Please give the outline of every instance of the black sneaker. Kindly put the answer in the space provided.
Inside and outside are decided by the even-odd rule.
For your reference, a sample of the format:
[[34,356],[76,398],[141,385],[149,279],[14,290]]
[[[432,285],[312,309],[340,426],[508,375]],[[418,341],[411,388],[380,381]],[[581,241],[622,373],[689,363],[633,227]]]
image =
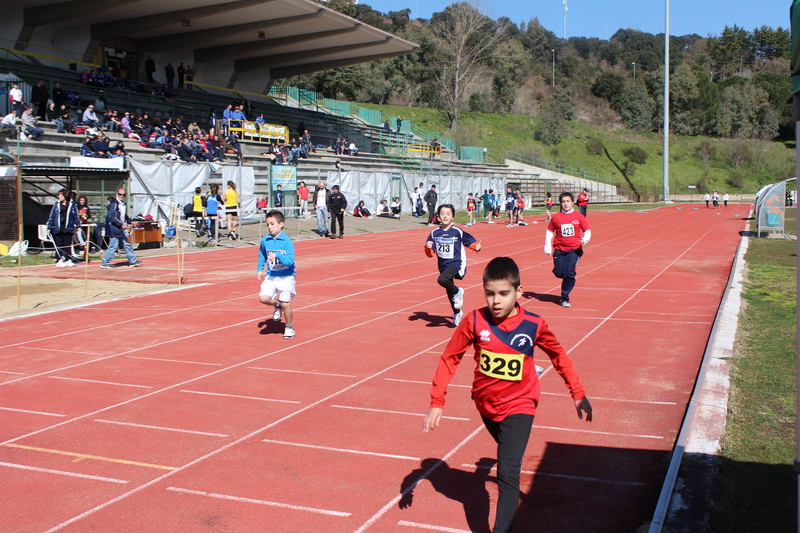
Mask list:
[[343,235],[340,234],[338,237],[339,239],[343,239]]

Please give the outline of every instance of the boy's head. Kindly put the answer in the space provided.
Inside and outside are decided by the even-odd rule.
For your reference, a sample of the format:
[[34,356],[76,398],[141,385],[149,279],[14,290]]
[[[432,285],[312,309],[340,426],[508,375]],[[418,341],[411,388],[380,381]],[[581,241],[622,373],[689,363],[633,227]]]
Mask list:
[[506,257],[496,257],[489,262],[484,271],[483,278],[484,292],[487,304],[495,318],[505,318],[515,313],[516,307],[516,301],[522,294],[520,283],[520,271],[513,259]]
[[282,185],[277,185],[277,189],[278,191],[282,190]]
[[468,193],[468,197],[472,198],[473,197],[473,193]]
[[201,192],[201,187],[196,187],[195,190],[195,194],[200,194]]
[[267,213],[265,218],[268,228],[270,235],[277,236],[283,229],[285,222],[284,214],[277,210],[272,210]]
[[455,216],[455,207],[451,204],[441,204],[437,209],[437,215],[441,220],[443,212],[448,212],[445,214],[449,215],[450,220]]

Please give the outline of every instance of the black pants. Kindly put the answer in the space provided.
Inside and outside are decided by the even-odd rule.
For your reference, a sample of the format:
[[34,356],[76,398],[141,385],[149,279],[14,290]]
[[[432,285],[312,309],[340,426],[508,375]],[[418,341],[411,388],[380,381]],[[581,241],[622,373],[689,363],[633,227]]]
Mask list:
[[74,233],[61,232],[57,233],[51,233],[56,249],[56,255],[59,260],[72,260],[71,251],[71,246],[73,241]]
[[494,421],[481,415],[483,423],[497,444],[497,477],[499,492],[495,523],[492,533],[511,533],[518,506],[520,493],[519,482],[522,459],[529,439],[534,417],[526,414],[515,414],[507,417],[501,421]]
[[331,232],[330,230],[331,235],[335,235],[337,227],[337,219],[339,224],[339,235],[342,236],[344,232],[344,213],[340,211],[336,213],[331,213],[331,220],[330,224]]
[[553,256],[554,264],[553,273],[556,277],[562,279],[561,297],[562,301],[569,301],[569,295],[575,285],[576,268],[579,259],[583,254],[583,248],[576,248],[578,249],[564,251],[560,250],[553,250]]
[[446,289],[448,300],[454,313],[458,311],[454,308],[453,297],[459,290],[453,281],[454,278],[459,280],[463,278],[458,273],[458,267],[452,265],[445,268],[440,274],[437,280],[438,284]]
[[433,218],[435,214],[435,204],[431,204],[429,203],[427,204],[428,216],[428,224],[432,224],[433,222]]

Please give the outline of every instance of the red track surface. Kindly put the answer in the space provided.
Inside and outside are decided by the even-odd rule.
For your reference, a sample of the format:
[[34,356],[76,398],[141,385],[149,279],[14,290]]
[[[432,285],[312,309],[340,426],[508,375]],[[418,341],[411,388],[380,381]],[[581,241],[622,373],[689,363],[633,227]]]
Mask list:
[[[469,396],[473,360],[466,358],[450,389],[443,425],[430,435],[420,432],[430,383],[440,352],[451,336],[449,306],[436,280],[435,262],[422,254],[425,229],[298,243],[298,297],[294,300],[296,339],[282,339],[283,326],[266,319],[269,310],[257,301],[256,247],[186,255],[186,280],[207,285],[6,321],[0,347],[0,532],[135,532],[350,532],[489,531],[497,494],[492,467],[495,449]],[[573,359],[593,405],[595,421],[579,421],[561,379],[544,362],[543,393],[523,467],[523,496],[515,532],[630,532],[650,519],[737,246],[747,205],[717,211],[680,206],[645,213],[589,211],[594,235],[580,264],[571,310],[557,306],[559,282],[551,275],[551,259],[542,253],[544,223],[516,229],[478,223],[470,231],[484,243],[482,252],[470,255],[464,309],[484,306],[480,283],[482,268],[494,256],[513,256],[522,267],[523,306],[544,316]],[[93,264],[92,277],[142,277],[161,283],[174,280],[175,258],[150,259],[143,268],[102,271]],[[422,477],[410,498],[399,493]]]

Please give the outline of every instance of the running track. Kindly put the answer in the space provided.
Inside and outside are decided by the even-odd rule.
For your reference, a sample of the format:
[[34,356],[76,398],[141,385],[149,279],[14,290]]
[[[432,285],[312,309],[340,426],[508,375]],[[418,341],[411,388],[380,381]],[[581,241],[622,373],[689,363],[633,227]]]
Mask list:
[[[435,261],[423,255],[425,228],[351,237],[339,242],[325,239],[298,242],[298,296],[294,302],[297,337],[289,342],[256,297],[256,247],[186,255],[186,279],[200,286],[1,322],[0,360],[0,531],[19,532],[363,532],[488,532],[496,497],[493,466],[494,447],[468,395],[473,363],[467,357],[451,386],[442,426],[430,435],[420,431],[431,379],[440,353],[451,335],[449,307],[436,280]],[[497,255],[513,256],[522,267],[523,307],[543,315],[572,357],[594,407],[594,422],[579,421],[562,382],[545,357],[541,401],[523,467],[522,496],[516,532],[630,532],[650,520],[749,206],[735,206],[723,211],[671,206],[645,213],[590,211],[593,238],[580,264],[572,309],[560,309],[550,258],[542,253],[544,224],[512,229],[479,223],[470,231],[484,243],[482,252],[469,254],[465,310],[484,305],[479,278],[485,263]],[[102,271],[92,264],[92,277],[173,281],[174,257],[150,259],[143,268]]]

